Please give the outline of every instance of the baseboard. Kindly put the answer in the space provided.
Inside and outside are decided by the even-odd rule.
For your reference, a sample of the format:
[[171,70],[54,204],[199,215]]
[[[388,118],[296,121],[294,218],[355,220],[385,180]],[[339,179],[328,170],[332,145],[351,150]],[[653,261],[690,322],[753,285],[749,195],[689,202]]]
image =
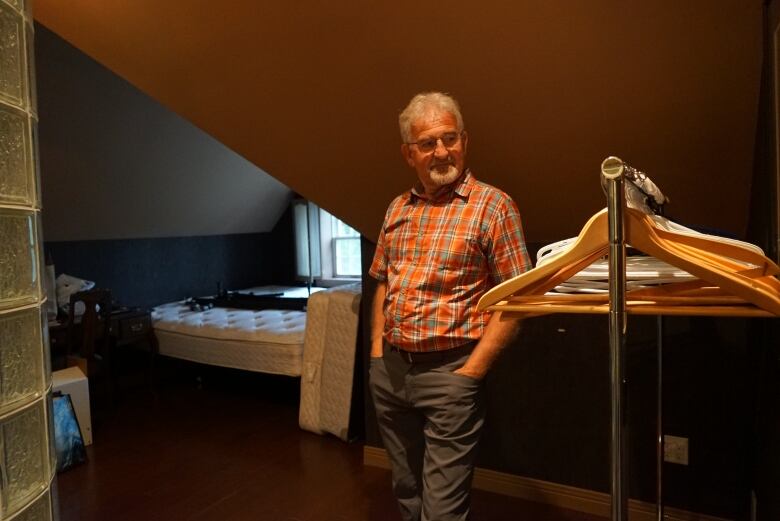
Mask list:
[[[474,488],[581,512],[602,516],[606,518],[610,517],[610,494],[588,490],[485,469],[476,468],[473,483]],[[656,521],[656,508],[654,504],[636,500],[629,500],[629,521]],[[722,518],[666,507],[664,511],[664,519],[670,521],[730,521]],[[390,465],[385,450],[374,447],[364,446],[364,465],[379,467],[389,469]]]

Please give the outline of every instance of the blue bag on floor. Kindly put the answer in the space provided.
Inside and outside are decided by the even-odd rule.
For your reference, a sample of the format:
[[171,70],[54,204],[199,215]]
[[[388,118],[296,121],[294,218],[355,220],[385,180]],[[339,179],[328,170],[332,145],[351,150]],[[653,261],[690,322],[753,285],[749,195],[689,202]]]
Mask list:
[[72,403],[70,395],[56,393],[53,397],[54,423],[55,447],[57,459],[57,472],[61,472],[73,466],[86,461],[86,450]]

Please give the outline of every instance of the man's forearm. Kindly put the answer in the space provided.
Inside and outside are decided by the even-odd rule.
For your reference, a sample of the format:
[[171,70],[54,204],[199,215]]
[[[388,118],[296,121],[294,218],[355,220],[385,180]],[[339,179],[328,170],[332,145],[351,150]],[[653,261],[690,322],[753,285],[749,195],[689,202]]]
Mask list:
[[500,312],[496,312],[490,319],[483,336],[474,349],[464,366],[454,372],[477,379],[481,379],[485,376],[495,360],[504,348],[514,337],[518,331],[521,320],[502,317]]
[[370,357],[381,357],[383,352],[382,347],[382,340],[385,320],[384,315],[384,302],[386,294],[386,282],[378,282],[372,304],[371,348]]

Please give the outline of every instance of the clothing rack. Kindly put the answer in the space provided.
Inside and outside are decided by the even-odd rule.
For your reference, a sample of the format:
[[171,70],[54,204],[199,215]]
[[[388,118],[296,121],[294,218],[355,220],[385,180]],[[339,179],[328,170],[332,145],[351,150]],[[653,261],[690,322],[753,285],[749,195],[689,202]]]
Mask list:
[[[662,484],[663,446],[662,403],[662,366],[663,334],[660,315],[703,316],[780,317],[780,267],[754,245],[665,227],[650,201],[638,201],[633,190],[638,178],[643,188],[640,199],[654,197],[655,203],[664,204],[665,198],[645,176],[616,157],[608,157],[601,164],[601,179],[607,193],[608,206],[591,217],[575,240],[544,263],[487,291],[476,306],[479,311],[497,311],[519,318],[554,313],[609,313],[611,400],[611,521],[627,521],[628,510],[626,397],[627,391],[625,344],[627,314],[658,315],[657,500],[657,520],[663,520]],[[626,242],[634,248],[687,272],[696,279],[657,287],[626,290]],[[583,295],[553,294],[549,292],[605,255],[609,255],[608,295]],[[630,194],[626,195],[627,181],[632,183]]]

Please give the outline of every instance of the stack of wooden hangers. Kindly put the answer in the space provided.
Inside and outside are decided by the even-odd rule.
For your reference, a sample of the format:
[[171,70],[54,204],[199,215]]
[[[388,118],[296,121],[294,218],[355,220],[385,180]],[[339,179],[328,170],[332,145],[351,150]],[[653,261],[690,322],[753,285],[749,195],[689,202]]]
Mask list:
[[[694,232],[665,219],[629,205],[625,209],[625,240],[631,247],[682,271],[692,277],[678,277],[681,281],[655,285],[641,285],[634,290],[628,285],[626,296],[626,312],[633,314],[723,316],[780,316],[780,268],[756,246],[738,241]],[[609,249],[607,209],[593,216],[570,244],[533,269],[493,288],[482,297],[478,304],[478,310],[510,312],[515,316],[527,316],[551,313],[609,313],[608,295],[604,293],[550,293],[556,288],[607,255]]]

